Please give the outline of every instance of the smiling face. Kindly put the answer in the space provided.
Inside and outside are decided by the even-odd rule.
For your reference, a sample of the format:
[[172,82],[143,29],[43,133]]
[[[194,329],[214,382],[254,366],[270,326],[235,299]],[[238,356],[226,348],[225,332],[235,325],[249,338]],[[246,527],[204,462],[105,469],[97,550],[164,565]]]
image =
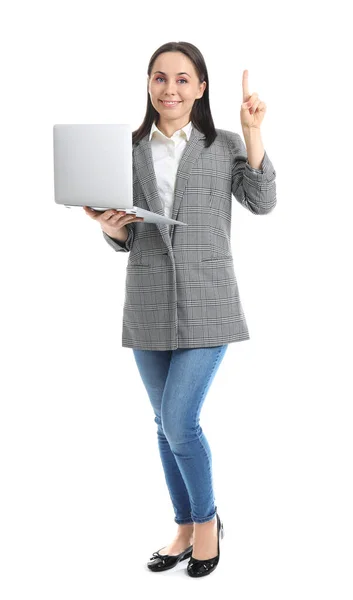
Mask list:
[[[190,121],[190,116],[193,105],[196,99],[201,98],[206,87],[206,81],[200,84],[196,70],[191,60],[181,52],[164,52],[158,56],[153,65],[150,78],[148,78],[148,91],[150,95],[150,99],[153,106],[160,116],[158,123],[159,129],[167,131],[166,135],[171,135]],[[163,103],[163,100],[168,101],[176,101],[176,104],[169,106]]]

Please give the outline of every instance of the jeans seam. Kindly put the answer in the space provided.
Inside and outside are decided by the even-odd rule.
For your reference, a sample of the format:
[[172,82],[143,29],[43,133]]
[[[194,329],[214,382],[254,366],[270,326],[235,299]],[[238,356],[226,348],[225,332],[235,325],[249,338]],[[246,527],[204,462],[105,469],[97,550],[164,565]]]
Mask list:
[[[211,462],[207,453],[204,445],[202,441],[201,436],[198,436],[199,441],[202,448],[206,457],[207,461],[209,465],[210,471],[211,477],[212,475]],[[213,368],[210,375],[210,379],[214,371],[218,361],[220,355],[223,348],[223,346],[221,346],[213,364]],[[206,522],[213,519],[216,513],[217,509],[217,507],[215,507],[215,511],[212,518],[207,517],[203,520],[199,521],[195,521],[193,522],[199,523]],[[203,395],[205,391],[207,387],[207,383],[204,388],[203,393]],[[201,398],[203,398],[202,394]],[[215,498],[215,493],[214,496]]]

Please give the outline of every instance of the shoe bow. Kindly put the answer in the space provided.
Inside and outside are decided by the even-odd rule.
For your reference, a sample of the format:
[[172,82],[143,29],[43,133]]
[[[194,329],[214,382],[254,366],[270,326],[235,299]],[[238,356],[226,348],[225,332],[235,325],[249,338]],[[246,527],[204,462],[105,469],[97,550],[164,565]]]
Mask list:
[[162,555],[157,551],[155,552],[153,552],[153,554],[150,558],[150,560],[152,560],[156,558],[160,558],[163,562],[164,564],[166,557],[167,559],[167,555]]

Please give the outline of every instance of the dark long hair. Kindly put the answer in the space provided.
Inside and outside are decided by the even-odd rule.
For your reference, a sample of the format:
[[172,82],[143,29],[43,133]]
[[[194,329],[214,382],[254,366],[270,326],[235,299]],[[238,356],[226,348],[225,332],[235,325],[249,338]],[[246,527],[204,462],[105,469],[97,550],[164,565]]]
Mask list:
[[[207,68],[203,56],[197,47],[190,43],[186,42],[168,42],[159,47],[153,54],[148,65],[148,76],[150,77],[154,63],[159,54],[166,52],[171,52],[178,51],[184,53],[193,63],[200,82],[206,81],[207,84],[202,97],[195,100],[191,112],[190,119],[192,123],[198,130],[204,134],[206,138],[205,145],[206,148],[212,144],[217,135],[211,113],[209,101],[209,84]],[[144,120],[138,129],[132,132],[132,140],[133,144],[138,142],[149,133],[153,123],[158,124],[159,114],[152,105],[147,85],[147,106]]]

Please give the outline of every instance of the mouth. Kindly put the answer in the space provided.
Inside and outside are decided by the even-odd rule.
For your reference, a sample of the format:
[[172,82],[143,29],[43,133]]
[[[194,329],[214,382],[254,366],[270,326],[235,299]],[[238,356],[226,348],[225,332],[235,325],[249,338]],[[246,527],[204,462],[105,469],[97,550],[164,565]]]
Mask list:
[[158,100],[165,106],[170,106],[172,107],[177,105],[183,101],[170,101]]

